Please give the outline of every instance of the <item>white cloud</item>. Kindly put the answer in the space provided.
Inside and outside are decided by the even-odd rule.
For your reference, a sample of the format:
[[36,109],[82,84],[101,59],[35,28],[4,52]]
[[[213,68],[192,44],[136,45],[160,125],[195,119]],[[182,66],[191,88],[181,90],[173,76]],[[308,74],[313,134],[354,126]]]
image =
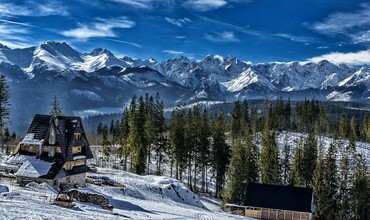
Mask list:
[[239,42],[240,40],[235,36],[234,32],[230,32],[226,31],[224,32],[217,32],[210,34],[205,34],[205,39],[212,42]]
[[261,37],[266,37],[266,35],[260,33],[260,32],[252,30],[249,29],[249,25],[242,27],[243,26],[239,26],[229,23],[218,20],[205,17],[201,16],[199,16],[201,19],[208,22],[218,26],[242,33],[256,36]]
[[331,14],[323,21],[314,23],[311,27],[318,32],[327,35],[331,36],[340,35],[344,35],[349,37],[356,43],[370,42],[370,32],[369,34],[370,26],[370,3],[366,4],[361,4],[361,9],[354,12],[338,12]]
[[11,24],[24,26],[29,27],[37,27],[35,26],[27,23],[19,22],[11,21],[11,20],[0,19],[0,22]]
[[370,42],[370,30],[362,32],[360,32],[356,35],[354,35],[352,36],[354,40],[354,43],[366,43]]
[[114,29],[119,28],[131,28],[135,26],[135,22],[130,20],[125,17],[117,17],[115,18],[96,18],[96,22],[95,23],[87,24],[79,24],[79,27],[77,28],[65,31],[62,32],[63,35],[68,37],[72,37],[81,40],[85,40],[89,38],[98,37],[116,37],[116,35],[114,31]]
[[178,35],[180,36],[175,36],[176,39],[186,39],[188,37],[184,36]]
[[189,8],[194,10],[203,12],[220,8],[228,4],[229,3],[225,0],[187,0],[183,5],[184,7]]
[[44,0],[38,1],[34,1],[30,0],[26,1],[22,4],[11,3],[8,1],[0,1],[0,17],[16,17],[21,16],[38,17],[54,15],[58,15],[65,16],[70,15],[65,5],[60,2],[55,0],[45,1]]
[[326,46],[321,46],[317,47],[317,49],[328,49],[330,47]]
[[16,25],[9,23],[1,24],[0,25],[0,43],[7,46],[11,48],[22,48],[31,46],[30,42],[32,42],[32,41],[28,36],[29,32],[29,28],[24,26]]
[[186,17],[182,19],[175,19],[167,17],[165,17],[165,20],[170,23],[179,27],[182,27],[184,24],[192,22],[189,18]]
[[364,50],[362,51],[346,53],[334,52],[315,57],[309,59],[309,61],[314,62],[318,62],[322,60],[327,60],[334,63],[339,64],[360,65],[366,65],[370,64],[370,50]]
[[127,41],[112,39],[110,39],[106,38],[105,40],[116,42],[130,45],[138,48],[142,48],[143,47],[139,44]]
[[172,55],[176,55],[177,56],[186,54],[185,53],[185,52],[173,50],[162,50],[162,52]]
[[290,34],[283,33],[279,33],[277,34],[273,34],[273,36],[279,37],[283,38],[288,39],[295,42],[304,43],[314,42],[316,41],[315,39],[311,37],[301,36],[297,36]]
[[152,7],[152,4],[153,0],[110,0],[114,2],[126,4],[133,7],[138,8],[144,9],[148,9]]

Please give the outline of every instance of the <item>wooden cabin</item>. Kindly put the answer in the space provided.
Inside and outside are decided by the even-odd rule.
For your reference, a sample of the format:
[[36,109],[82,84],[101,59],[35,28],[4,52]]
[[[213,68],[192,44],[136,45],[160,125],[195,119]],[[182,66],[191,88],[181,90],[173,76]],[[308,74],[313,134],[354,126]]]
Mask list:
[[313,198],[313,193],[312,189],[289,186],[262,184],[251,183],[248,185],[246,199],[243,207],[245,208],[245,216],[253,218],[268,220],[310,220],[314,211]]
[[48,182],[50,185],[57,186],[62,183],[84,185],[86,182],[86,172],[91,170],[86,164],[86,160],[93,157],[80,117],[66,116],[60,116],[54,117],[50,115],[44,115],[36,114],[24,138],[18,145],[14,152],[18,157],[22,156],[26,158],[16,174],[17,182],[24,184],[31,182]]

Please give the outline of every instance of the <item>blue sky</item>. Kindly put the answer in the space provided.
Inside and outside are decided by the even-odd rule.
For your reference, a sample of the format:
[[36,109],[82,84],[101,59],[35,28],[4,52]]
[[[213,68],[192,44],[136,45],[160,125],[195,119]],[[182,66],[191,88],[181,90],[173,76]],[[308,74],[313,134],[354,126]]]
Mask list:
[[52,0],[0,0],[0,42],[12,48],[32,46],[50,40],[67,42],[80,51],[89,52],[97,47],[107,48],[118,56],[128,55],[137,58],[147,59],[151,57],[160,60],[182,56],[187,56],[193,59],[201,59],[208,54],[231,55],[252,63],[275,61],[298,61],[327,59],[337,63],[362,64],[370,64],[370,2],[361,0],[70,0],[66,1]]

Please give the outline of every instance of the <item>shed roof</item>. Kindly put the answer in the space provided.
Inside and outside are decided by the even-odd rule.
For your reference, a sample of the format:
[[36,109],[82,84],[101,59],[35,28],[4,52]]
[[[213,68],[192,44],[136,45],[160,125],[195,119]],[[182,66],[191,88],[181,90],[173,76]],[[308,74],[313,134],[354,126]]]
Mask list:
[[264,184],[250,183],[248,185],[245,203],[244,206],[250,206],[254,207],[275,209],[286,210],[301,212],[312,212],[311,208],[312,200],[312,189],[308,188],[304,188],[289,186],[274,185]]

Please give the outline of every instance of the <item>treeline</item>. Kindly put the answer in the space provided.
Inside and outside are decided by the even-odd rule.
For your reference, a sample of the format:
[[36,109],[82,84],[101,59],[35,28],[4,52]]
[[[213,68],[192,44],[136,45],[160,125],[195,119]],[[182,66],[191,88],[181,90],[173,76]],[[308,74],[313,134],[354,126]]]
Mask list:
[[[370,211],[370,175],[366,156],[356,151],[355,140],[367,140],[370,136],[370,121],[365,115],[363,121],[359,122],[352,117],[349,121],[344,115],[339,120],[328,116],[322,103],[314,100],[306,100],[292,105],[289,100],[285,101],[280,99],[273,103],[266,102],[263,110],[248,105],[248,101],[236,101],[232,113],[225,115],[222,110],[212,114],[196,105],[190,109],[178,108],[172,111],[170,119],[166,121],[163,116],[163,104],[158,94],[155,96],[133,97],[130,106],[126,108],[120,121],[112,121],[110,125],[100,125],[98,131],[102,136],[103,152],[109,160],[110,146],[117,144],[118,152],[124,168],[138,174],[154,173],[150,169],[151,155],[155,155],[156,166],[155,173],[161,175],[163,163],[170,166],[170,176],[183,181],[194,191],[208,192],[209,176],[215,183],[214,196],[222,198],[224,203],[243,204],[248,183],[252,182],[261,183],[288,185],[313,188],[316,208],[315,219],[368,219]],[[282,131],[291,131],[305,133],[297,143],[291,143],[289,135],[284,137],[282,149],[278,147],[277,137],[282,137]],[[317,139],[320,135],[333,137],[333,141],[327,149],[321,139]],[[112,137],[109,141],[108,133],[112,133]]]

